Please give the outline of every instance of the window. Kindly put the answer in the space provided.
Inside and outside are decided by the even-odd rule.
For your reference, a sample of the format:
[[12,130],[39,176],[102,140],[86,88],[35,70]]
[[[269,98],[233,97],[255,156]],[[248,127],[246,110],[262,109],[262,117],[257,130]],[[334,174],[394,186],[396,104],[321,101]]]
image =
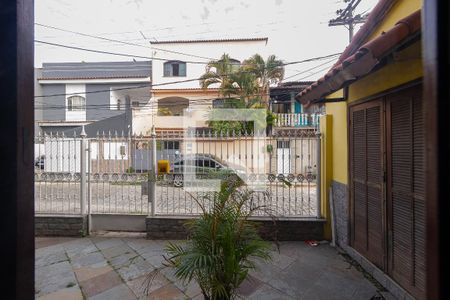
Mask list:
[[186,76],[186,64],[185,62],[177,61],[170,61],[165,63],[164,64],[164,76],[167,77],[179,77]]
[[80,96],[71,96],[67,98],[67,107],[68,111],[85,111],[86,109],[86,101],[84,97]]
[[233,72],[239,70],[241,63],[239,60],[234,59],[230,59],[231,69]]
[[139,107],[140,103],[139,101],[132,101],[132,107]]
[[[231,58],[228,59],[228,64],[230,65],[232,73],[233,72],[238,71],[241,65],[241,62],[239,60]],[[219,60],[219,62],[223,62],[225,60]]]
[[164,141],[163,144],[163,149],[168,150],[179,150],[180,148],[180,142],[178,141]]

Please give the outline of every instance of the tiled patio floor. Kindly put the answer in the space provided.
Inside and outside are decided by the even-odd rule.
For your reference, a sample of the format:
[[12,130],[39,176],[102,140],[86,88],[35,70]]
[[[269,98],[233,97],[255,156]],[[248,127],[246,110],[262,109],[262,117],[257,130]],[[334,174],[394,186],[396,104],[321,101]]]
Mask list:
[[[199,288],[194,282],[186,286],[174,278],[170,270],[164,268],[154,279],[146,296],[145,287],[148,273],[161,266],[162,257],[165,241],[148,240],[138,237],[120,237],[99,236],[87,238],[36,238],[36,298],[41,300],[56,299],[70,300],[77,299],[109,300],[148,299],[202,299]],[[280,252],[274,251],[272,263],[258,262],[258,270],[251,272],[250,279],[240,287],[240,296],[244,299],[369,299],[379,295],[376,287],[348,262],[333,248],[325,243],[313,248],[303,242],[280,242]]]

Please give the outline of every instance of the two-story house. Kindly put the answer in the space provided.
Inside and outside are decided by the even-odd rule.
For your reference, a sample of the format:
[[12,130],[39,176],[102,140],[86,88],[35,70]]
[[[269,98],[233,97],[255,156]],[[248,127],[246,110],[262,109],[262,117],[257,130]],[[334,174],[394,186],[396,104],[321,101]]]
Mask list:
[[84,125],[89,136],[95,135],[97,131],[102,132],[127,132],[132,130],[131,113],[131,107],[142,107],[148,105],[150,98],[149,94],[151,81],[151,61],[130,61],[128,62],[92,62],[70,63],[44,63],[42,69],[37,70],[35,108],[37,117],[36,122],[37,131],[44,133],[69,133],[75,130],[79,131],[80,126]]
[[[150,109],[143,109],[133,112],[133,121],[136,125],[135,132],[149,132],[153,124],[157,131],[180,131],[183,127],[183,121],[182,117],[184,109],[193,109],[212,107],[214,99],[220,98],[218,87],[213,85],[206,89],[200,87],[199,78],[205,73],[207,62],[219,59],[225,52],[238,65],[246,59],[257,53],[266,58],[268,38],[243,38],[237,39],[192,40],[151,41],[153,62],[152,69],[152,88]],[[201,126],[204,115],[200,114],[196,116]]]

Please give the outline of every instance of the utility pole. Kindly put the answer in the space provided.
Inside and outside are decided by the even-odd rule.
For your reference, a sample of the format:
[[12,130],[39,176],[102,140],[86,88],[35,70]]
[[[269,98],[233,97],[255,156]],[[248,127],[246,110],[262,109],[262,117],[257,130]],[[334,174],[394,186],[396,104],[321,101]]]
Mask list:
[[368,14],[362,16],[361,14],[354,15],[354,11],[361,1],[362,0],[344,0],[345,3],[349,3],[345,9],[340,9],[336,12],[338,17],[329,21],[329,26],[344,26],[348,29],[349,33],[349,44],[353,38],[354,32],[354,28],[355,24],[364,23],[367,19]]

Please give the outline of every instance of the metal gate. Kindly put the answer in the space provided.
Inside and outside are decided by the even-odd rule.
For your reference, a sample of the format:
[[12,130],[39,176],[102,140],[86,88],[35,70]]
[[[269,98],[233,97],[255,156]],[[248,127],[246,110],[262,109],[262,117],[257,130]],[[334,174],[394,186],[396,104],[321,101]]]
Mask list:
[[[186,148],[190,142],[183,132],[159,132],[154,136],[130,135],[112,133],[96,135],[93,139],[84,136],[42,135],[36,138],[37,149],[35,167],[36,190],[35,201],[36,213],[50,213],[73,214],[88,213],[97,214],[178,215],[196,215],[200,213],[200,209],[195,200],[202,199],[204,193],[187,191],[184,187],[180,165],[187,159]],[[193,136],[196,142],[194,164],[196,177],[221,179],[233,173],[243,176],[249,182],[258,180],[264,184],[264,190],[253,193],[254,200],[265,205],[270,213],[279,217],[316,217],[320,214],[318,197],[318,173],[320,161],[320,135],[313,130],[295,129],[276,136],[258,138],[251,134],[198,132]],[[153,181],[153,160],[161,166],[166,166]],[[264,162],[264,173],[256,173],[256,164]],[[278,152],[279,145],[289,145],[288,152]],[[263,149],[256,153],[254,149]]]

